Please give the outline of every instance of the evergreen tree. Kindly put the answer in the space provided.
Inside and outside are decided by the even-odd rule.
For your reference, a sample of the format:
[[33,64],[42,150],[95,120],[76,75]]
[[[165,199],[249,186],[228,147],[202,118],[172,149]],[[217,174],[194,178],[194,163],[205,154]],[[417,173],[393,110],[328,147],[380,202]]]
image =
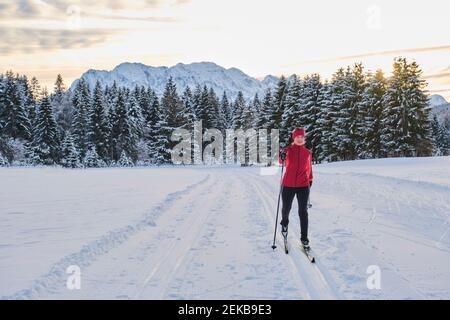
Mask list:
[[353,94],[351,87],[351,71],[349,67],[345,72],[341,67],[333,77],[332,82],[333,93],[331,109],[330,111],[333,123],[333,127],[331,139],[332,148],[333,152],[331,156],[338,160],[349,160],[353,158],[354,144],[352,138],[351,126],[352,112],[351,106],[352,102]]
[[54,93],[52,99],[52,100],[58,104],[62,104],[64,96],[66,91],[66,87],[65,85],[62,77],[61,74],[58,74],[54,87]]
[[290,134],[294,128],[299,127],[303,127],[304,125],[302,121],[307,118],[304,105],[299,101],[303,88],[303,82],[294,74],[291,79],[291,85],[285,89],[285,107],[282,114],[280,128],[282,129],[280,132],[280,146],[286,146],[290,141]]
[[95,86],[93,95],[92,108],[89,109],[89,123],[88,134],[89,144],[91,148],[93,147],[100,158],[104,160],[108,159],[110,155],[109,140],[109,130],[108,117],[105,106],[103,92],[102,88],[98,80]]
[[40,85],[39,82],[36,77],[32,77],[31,81],[30,82],[30,88],[31,94],[34,100],[35,101],[39,101],[42,97],[42,90]]
[[346,101],[346,105],[350,112],[350,140],[351,138],[349,159],[356,159],[358,155],[364,152],[364,142],[365,122],[364,107],[362,103],[363,98],[367,85],[367,80],[363,68],[362,63],[358,63],[353,66],[347,77],[348,83]]
[[136,146],[137,142],[137,137],[133,134],[133,130],[131,122],[128,114],[126,98],[127,94],[125,90],[121,89],[123,90],[119,90],[118,99],[114,111],[112,126],[112,142],[114,146],[114,160],[118,160],[124,150],[134,161],[137,159],[137,150]]
[[210,129],[214,128],[215,129],[222,129],[222,123],[221,125],[223,117],[222,112],[220,105],[220,101],[215,92],[212,88],[210,88],[208,94],[208,102],[205,116],[206,128]]
[[256,93],[253,99],[252,104],[252,110],[253,114],[252,127],[256,130],[258,130],[260,128],[258,127],[259,123],[261,114],[262,104],[260,100],[259,95]]
[[120,158],[117,163],[118,163],[119,166],[124,167],[132,167],[134,165],[132,159],[128,157],[124,149],[121,154]]
[[162,107],[164,111],[167,115],[168,125],[171,131],[179,128],[183,128],[187,123],[184,112],[182,103],[178,95],[176,85],[173,81],[172,77],[170,77],[167,82],[165,88],[163,96],[161,101]]
[[186,86],[186,87],[181,98],[181,100],[185,114],[185,119],[186,123],[185,128],[189,130],[193,129],[194,122],[196,121],[196,117],[194,107],[193,96],[191,90],[189,86]]
[[13,72],[7,72],[3,84],[2,92],[0,92],[0,121],[2,124],[2,133],[7,136],[14,138],[12,139],[21,138],[25,140],[30,139],[30,125],[26,108],[25,107],[18,78],[14,77]]
[[320,110],[319,114],[319,118],[317,122],[318,129],[321,133],[321,140],[320,151],[316,152],[314,156],[315,161],[320,163],[325,160],[330,161],[331,156],[332,152],[332,140],[331,135],[333,131],[333,119],[331,111],[332,107],[332,98],[333,86],[331,82],[325,81],[321,89],[320,94],[320,98],[318,102]]
[[312,75],[304,78],[302,89],[303,87],[302,94],[299,101],[303,106],[305,113],[308,117],[307,119],[302,119],[301,124],[305,127],[307,136],[306,143],[307,147],[311,149],[313,155],[321,153],[322,133],[319,123],[318,125],[321,109],[321,101],[322,85],[320,77],[317,73]]
[[257,122],[257,128],[260,129],[270,129],[269,124],[270,114],[271,116],[273,105],[273,100],[272,93],[270,89],[268,89],[265,94],[259,113],[259,116]]
[[143,136],[144,132],[144,127],[145,119],[142,113],[142,110],[138,101],[135,95],[131,95],[129,99],[129,104],[128,111],[129,119],[132,131],[133,136],[138,140]]
[[233,129],[244,129],[245,122],[244,115],[245,117],[244,111],[246,107],[246,103],[242,93],[243,92],[239,91],[233,105],[233,119],[232,121],[233,125]]
[[107,165],[106,164],[97,153],[95,146],[92,146],[87,152],[83,160],[83,165],[87,168],[105,167]]
[[233,116],[232,107],[227,96],[226,92],[224,90],[220,104],[221,102],[221,107],[224,117],[223,129],[230,129],[234,126],[232,126],[233,120]]
[[438,121],[436,113],[434,114],[431,122],[431,130],[435,155],[441,156],[445,156],[449,154],[450,150],[450,121],[447,117],[442,124]]
[[199,114],[199,118],[198,119],[202,120],[202,125],[204,129],[211,128],[214,126],[214,118],[212,113],[211,115],[209,90],[208,89],[206,85],[202,88],[198,103],[198,107],[197,112]]
[[5,167],[9,165],[8,159],[5,157],[0,153],[0,167]]
[[386,156],[411,156],[430,155],[432,147],[430,133],[431,129],[428,117],[429,113],[428,98],[424,92],[426,84],[424,80],[421,80],[421,71],[415,62],[408,64],[405,58],[397,58],[394,62],[394,68],[392,77],[388,80],[388,87],[385,95],[383,101],[385,107],[383,111],[383,126],[382,133],[383,151]]
[[144,130],[142,131],[145,131],[145,126],[149,125],[148,124],[151,111],[151,96],[152,92],[151,88],[146,89],[142,86],[140,89],[138,97],[137,96],[138,101],[141,111],[144,123]]
[[80,168],[81,166],[79,158],[79,153],[76,148],[72,135],[68,132],[62,144],[61,157],[61,164],[63,167],[72,168]]
[[359,129],[362,134],[363,138],[362,150],[360,150],[359,157],[362,158],[377,158],[381,156],[381,147],[382,143],[381,138],[382,122],[383,104],[383,100],[386,90],[387,82],[382,71],[381,70],[377,70],[374,76],[370,75],[368,81],[361,103],[361,110],[363,121]]
[[43,164],[53,164],[58,162],[59,158],[59,143],[57,133],[57,126],[55,121],[52,107],[49,100],[48,94],[45,92],[38,111],[32,146],[32,152],[38,161]]
[[89,141],[89,115],[91,111],[91,96],[89,88],[87,83],[82,78],[77,84],[75,88],[72,102],[74,109],[74,120],[72,126],[72,130],[75,143],[80,153],[81,158],[84,158],[90,144]]

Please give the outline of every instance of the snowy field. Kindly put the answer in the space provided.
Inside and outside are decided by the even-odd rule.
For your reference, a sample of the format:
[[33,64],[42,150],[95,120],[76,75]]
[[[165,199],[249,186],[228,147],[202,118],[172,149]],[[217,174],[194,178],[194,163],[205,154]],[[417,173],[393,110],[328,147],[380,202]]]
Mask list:
[[[365,160],[316,165],[313,169],[315,179],[311,192],[310,241],[318,263],[312,265],[295,245],[299,242],[299,228],[296,200],[292,208],[289,239],[291,246],[290,255],[284,254],[280,237],[275,252],[271,247],[280,175],[261,175],[259,168],[220,167],[125,168],[74,170],[51,168],[0,168],[0,297],[4,299],[324,299],[450,299],[450,157]],[[78,265],[81,271],[81,290],[69,290],[66,286],[67,266]],[[369,289],[366,284],[373,266],[380,269],[380,289]]]

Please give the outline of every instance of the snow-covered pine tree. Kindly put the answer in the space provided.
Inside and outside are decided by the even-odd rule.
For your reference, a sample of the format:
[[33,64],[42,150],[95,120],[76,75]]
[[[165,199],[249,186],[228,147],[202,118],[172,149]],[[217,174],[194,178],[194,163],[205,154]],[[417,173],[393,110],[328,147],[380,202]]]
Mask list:
[[112,159],[109,162],[115,161],[115,154],[114,156],[115,149],[112,132],[112,128],[114,120],[115,112],[115,107],[117,104],[119,91],[115,80],[111,87],[106,86],[104,92],[105,103],[105,107],[107,115],[108,133],[108,148],[109,146],[108,155],[108,159]]
[[422,72],[415,62],[409,64],[405,58],[397,58],[394,62],[392,75],[388,82],[388,87],[385,95],[383,101],[385,107],[383,111],[383,127],[382,132],[383,152],[385,156],[421,156],[430,154],[432,147],[430,135],[431,130],[428,115],[429,113],[428,98],[424,91],[426,85],[425,81],[420,78]]
[[315,161],[320,163],[324,160],[330,161],[333,159],[332,156],[335,152],[333,144],[334,124],[335,114],[333,113],[335,108],[334,103],[334,94],[333,96],[334,87],[333,83],[334,82],[330,83],[326,80],[320,91],[320,98],[318,102],[320,110],[317,122],[317,130],[320,130],[322,137],[320,145],[320,151],[316,152],[314,156]]
[[42,97],[42,89],[38,80],[36,77],[32,77],[32,78],[30,81],[30,88],[31,94],[33,98],[35,101],[39,101]]
[[131,158],[127,156],[127,155],[125,151],[126,150],[122,150],[121,156],[120,157],[117,163],[118,166],[125,167],[130,167],[134,166],[134,164]]
[[47,92],[45,91],[39,107],[36,124],[34,131],[33,141],[31,145],[32,149],[32,154],[34,154],[34,160],[37,160],[41,164],[53,164],[58,162],[59,158],[59,144],[57,132],[57,125],[54,116],[52,107]]
[[[170,76],[166,84],[165,89],[163,95],[161,99],[161,108],[163,112],[162,116],[166,118],[159,124],[161,127],[160,133],[162,139],[167,139],[163,136],[166,136],[168,140],[168,145],[164,142],[164,148],[168,154],[168,157],[164,160],[169,161],[170,157],[170,153],[173,148],[179,143],[176,141],[172,141],[170,138],[174,131],[178,129],[188,129],[189,124],[188,119],[187,111],[178,94],[177,91],[176,85]],[[166,121],[166,124],[162,123]],[[163,156],[166,157],[167,155]]]
[[[144,123],[143,124],[143,131],[145,131],[148,125],[151,107],[151,88],[147,88],[147,89],[143,86],[142,85],[140,89],[136,88],[135,90],[135,96],[139,104],[143,118]],[[136,90],[138,90],[140,91],[136,92]]]
[[3,74],[0,74],[0,136],[5,134],[3,129],[5,125],[5,120],[3,116],[2,116],[4,112],[6,98],[5,93],[5,89],[6,85],[5,82],[5,78]]
[[272,93],[270,89],[267,89],[265,93],[259,113],[257,123],[257,128],[260,129],[269,129],[268,124],[271,113],[272,113],[273,101]]
[[137,137],[138,141],[142,137],[144,132],[143,132],[145,120],[138,100],[137,99],[135,95],[131,95],[129,98],[128,114],[133,134]]
[[196,118],[197,121],[203,120],[203,112],[201,102],[202,104],[202,89],[199,84],[197,84],[193,93],[193,108]]
[[4,167],[9,166],[9,163],[7,158],[2,155],[2,153],[0,153],[0,167]]
[[215,92],[211,87],[208,92],[208,102],[206,115],[206,119],[208,126],[205,126],[205,128],[212,129],[216,129],[220,130],[223,129],[222,126],[222,116],[221,112],[220,101]]
[[442,155],[446,156],[450,155],[450,117],[445,117],[441,126],[442,133],[441,133],[443,137],[442,140],[443,140],[442,147],[443,150]]
[[79,157],[79,153],[76,148],[73,138],[70,132],[67,132],[62,144],[61,156],[61,160],[60,162],[63,167],[70,168],[80,168],[81,166],[80,160]]
[[306,118],[304,105],[301,104],[299,100],[303,90],[303,81],[295,75],[291,76],[290,86],[286,87],[285,98],[285,107],[281,116],[280,145],[285,146],[289,144],[291,139],[290,134],[296,127],[304,127],[304,119]]
[[251,126],[256,130],[259,130],[258,125],[260,121],[260,118],[261,114],[260,114],[262,107],[262,103],[259,97],[258,93],[256,93],[251,103],[252,103],[252,107],[253,117]]
[[167,150],[170,148],[169,143],[169,139],[167,126],[167,119],[165,114],[161,108],[160,101],[152,89],[151,95],[150,93],[151,107],[149,117],[149,130],[146,139],[148,142],[148,146],[150,162],[154,164],[162,164],[168,161],[171,156],[167,154]]
[[[254,105],[252,101],[247,101],[249,102],[244,102],[243,110],[241,116],[240,122],[242,127],[240,129],[244,130],[246,135],[245,150],[245,165],[253,164],[255,163],[250,163],[251,158],[250,157],[251,146],[257,146],[257,132],[253,126],[254,118],[256,113],[254,109]],[[255,131],[248,131],[252,129]],[[251,152],[257,152],[255,150]]]
[[354,145],[352,139],[352,134],[350,130],[352,115],[351,105],[353,96],[353,92],[351,87],[352,83],[352,76],[350,67],[349,66],[345,72],[343,68],[341,68],[333,75],[332,82],[332,86],[333,90],[332,95],[332,104],[330,105],[330,109],[333,125],[332,136],[330,137],[333,153],[330,155],[337,160],[350,160],[353,156]]
[[343,93],[345,88],[346,74],[343,68],[339,68],[333,75],[331,81],[324,84],[322,92],[320,120],[322,133],[322,143],[323,153],[318,155],[318,159],[325,159],[328,161],[336,161],[342,159],[342,152],[346,149],[342,150],[342,143],[344,142],[348,143],[349,138],[348,134],[348,130],[349,115],[343,107]]
[[189,86],[186,86],[181,98],[181,101],[183,105],[183,109],[185,113],[185,119],[186,123],[185,128],[189,130],[193,130],[194,122],[196,121],[196,117],[194,108],[193,95],[191,90]]
[[313,74],[305,77],[303,81],[303,84],[299,100],[301,106],[300,110],[304,110],[303,114],[299,117],[301,123],[305,128],[307,137],[306,142],[307,147],[310,148],[314,156],[321,153],[322,136],[322,132],[318,122],[321,111],[321,103],[322,83],[319,74]]
[[[203,137],[203,117],[204,113],[202,105],[202,90],[199,84],[197,84],[194,91],[192,95],[192,99],[191,101],[194,118],[197,123],[201,123],[201,128],[199,124],[193,127],[193,142],[192,146],[193,150],[193,164],[200,164],[203,160],[203,156],[201,151],[202,149],[202,143],[199,144],[198,137]],[[203,139],[200,140],[203,141]]]
[[30,112],[33,117],[37,114],[35,109],[36,105],[36,101],[34,99],[27,76],[22,76],[18,78],[18,88],[21,102],[23,106],[21,109],[23,109],[25,114],[24,116],[25,122],[25,126],[28,128],[27,133],[27,141],[31,141],[33,124],[32,119],[34,118],[30,118]]
[[358,155],[364,151],[364,136],[365,120],[363,110],[362,101],[367,84],[367,78],[362,63],[355,63],[348,75],[347,80],[349,81],[347,90],[346,103],[350,112],[350,136],[351,142],[349,146],[349,155],[350,159],[357,159]]
[[55,83],[54,88],[54,92],[52,96],[52,101],[58,104],[62,104],[66,90],[66,86],[65,85],[62,77],[61,74],[58,74]]
[[250,137],[249,144],[253,144],[256,146],[256,150],[253,151],[256,152],[257,156],[256,160],[259,161],[259,143],[258,139],[259,137],[258,126],[262,105],[258,94],[256,93],[254,97],[250,103],[250,108],[252,117],[251,118],[251,123],[249,124],[249,128],[251,128],[255,130],[255,134]]
[[206,85],[204,85],[201,91],[201,93],[199,99],[198,109],[196,113],[201,116],[197,119],[202,120],[202,123],[203,131],[208,128],[212,128],[214,120],[213,115],[211,115],[210,108],[209,109],[210,103],[209,91]]
[[450,148],[450,121],[448,117],[444,120],[443,124],[439,122],[436,114],[434,114],[431,123],[431,128],[432,138],[434,149],[434,155],[441,156],[445,156],[449,154]]
[[282,127],[282,116],[286,108],[287,108],[286,103],[287,94],[289,90],[289,85],[287,79],[283,76],[280,78],[272,100],[272,106],[269,113],[266,118],[267,124],[268,129],[280,129],[280,144],[286,140],[286,129]]
[[167,115],[168,122],[168,126],[170,129],[172,131],[178,128],[182,128],[186,123],[187,121],[185,117],[184,110],[181,100],[177,92],[176,84],[170,76],[167,82],[165,88],[161,101],[162,108]]
[[106,164],[101,158],[97,152],[95,146],[91,146],[90,148],[83,159],[83,163],[84,167],[89,168],[93,168],[104,167],[107,165]]
[[223,94],[221,100],[221,109],[223,110],[225,121],[223,127],[225,129],[232,129],[233,117],[232,107],[225,91],[223,91]]
[[413,156],[431,156],[433,147],[432,144],[430,120],[430,113],[431,109],[426,91],[427,83],[422,77],[423,72],[415,61],[408,64],[407,65],[408,76],[406,84],[408,104],[409,103],[408,109],[410,110],[411,118],[410,122],[411,128],[411,139],[414,150]]
[[137,160],[137,152],[136,145],[138,140],[136,135],[134,134],[131,122],[129,118],[127,107],[127,91],[123,88],[119,90],[117,102],[114,108],[114,112],[112,126],[112,142],[114,146],[114,160],[118,160],[124,150],[133,160]]
[[89,115],[91,107],[91,96],[89,87],[85,80],[81,79],[76,85],[72,99],[72,102],[74,110],[74,119],[72,125],[72,131],[75,143],[80,153],[81,158],[84,158],[89,146]]
[[232,121],[233,125],[233,129],[243,129],[244,121],[243,115],[246,104],[243,94],[240,90],[233,104],[233,117]]
[[30,139],[30,124],[26,108],[23,99],[25,94],[22,89],[19,83],[19,76],[15,77],[12,71],[8,71],[3,82],[2,92],[0,94],[0,121],[2,124],[2,133],[14,139],[20,138],[26,140]]
[[74,119],[74,111],[73,106],[71,100],[71,92],[67,91],[61,75],[58,75],[54,87],[54,92],[50,98],[53,109],[55,114],[55,118],[58,126],[58,130],[61,138],[66,134],[64,133],[71,130]]
[[363,120],[359,129],[363,137],[362,149],[360,151],[358,157],[363,159],[372,158],[379,158],[381,155],[381,147],[382,143],[381,138],[382,123],[383,103],[383,98],[386,91],[387,82],[382,71],[378,69],[374,75],[369,74],[367,85],[364,92],[361,103],[361,113]]
[[105,161],[110,158],[109,133],[110,124],[108,123],[109,119],[106,109],[104,95],[102,87],[98,80],[94,89],[92,104],[92,108],[89,109],[88,120],[89,121],[88,134],[90,149],[94,148],[96,152],[101,159]]
[[240,122],[241,124],[241,129],[246,130],[253,127],[252,126],[254,118],[254,112],[253,105],[251,101],[245,102],[244,100],[241,116]]
[[[272,97],[272,93],[270,89],[267,89],[264,96],[263,100],[259,109],[258,116],[256,120],[256,126],[258,133],[258,148],[262,148],[266,150],[266,154],[271,154],[271,145],[270,132],[267,132],[265,142],[259,133],[260,128],[265,130],[269,129],[268,124],[268,120],[272,111],[273,104]],[[258,157],[260,162],[265,162],[267,161],[266,157],[260,158],[259,155],[260,153],[258,149]]]
[[[245,130],[246,115],[249,115],[246,111],[247,105],[242,92],[240,90],[235,100],[232,105],[233,116],[232,121],[232,129],[237,130]],[[238,145],[238,139],[234,138],[234,153],[233,157],[238,162],[241,160],[237,156],[237,151],[246,146],[243,141]],[[231,156],[230,154],[226,156]]]
[[27,111],[28,118],[30,122],[30,139],[32,140],[33,134],[34,136],[33,130],[35,126],[36,117],[37,113],[38,101],[40,100],[41,96],[41,90],[40,85],[38,81],[34,76],[30,81],[29,87],[31,98],[31,103]]

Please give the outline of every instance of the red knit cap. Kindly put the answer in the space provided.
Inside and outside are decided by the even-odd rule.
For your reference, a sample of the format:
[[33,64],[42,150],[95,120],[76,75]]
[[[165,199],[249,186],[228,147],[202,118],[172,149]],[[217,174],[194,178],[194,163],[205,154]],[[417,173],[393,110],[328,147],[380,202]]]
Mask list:
[[302,136],[303,138],[305,135],[305,133],[303,128],[297,128],[293,130],[292,135],[292,139],[294,139],[298,136]]

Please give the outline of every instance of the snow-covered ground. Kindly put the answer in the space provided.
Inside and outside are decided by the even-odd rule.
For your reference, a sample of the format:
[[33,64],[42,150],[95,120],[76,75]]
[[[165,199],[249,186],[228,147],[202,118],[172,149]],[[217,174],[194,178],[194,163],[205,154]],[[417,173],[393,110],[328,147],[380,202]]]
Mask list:
[[[289,240],[292,247],[288,256],[284,254],[280,237],[275,251],[271,249],[280,175],[262,175],[259,168],[220,167],[130,168],[71,170],[52,168],[0,168],[0,298],[65,299],[330,299],[407,299],[450,298],[450,157],[363,160],[317,165],[313,167],[315,180],[311,191],[310,238],[317,262],[314,266],[295,246],[298,242],[299,230],[296,201],[292,209]],[[66,286],[67,266],[78,265],[81,271],[81,290],[69,290]],[[367,280],[374,278],[373,268],[380,270],[380,289],[368,289]]]

